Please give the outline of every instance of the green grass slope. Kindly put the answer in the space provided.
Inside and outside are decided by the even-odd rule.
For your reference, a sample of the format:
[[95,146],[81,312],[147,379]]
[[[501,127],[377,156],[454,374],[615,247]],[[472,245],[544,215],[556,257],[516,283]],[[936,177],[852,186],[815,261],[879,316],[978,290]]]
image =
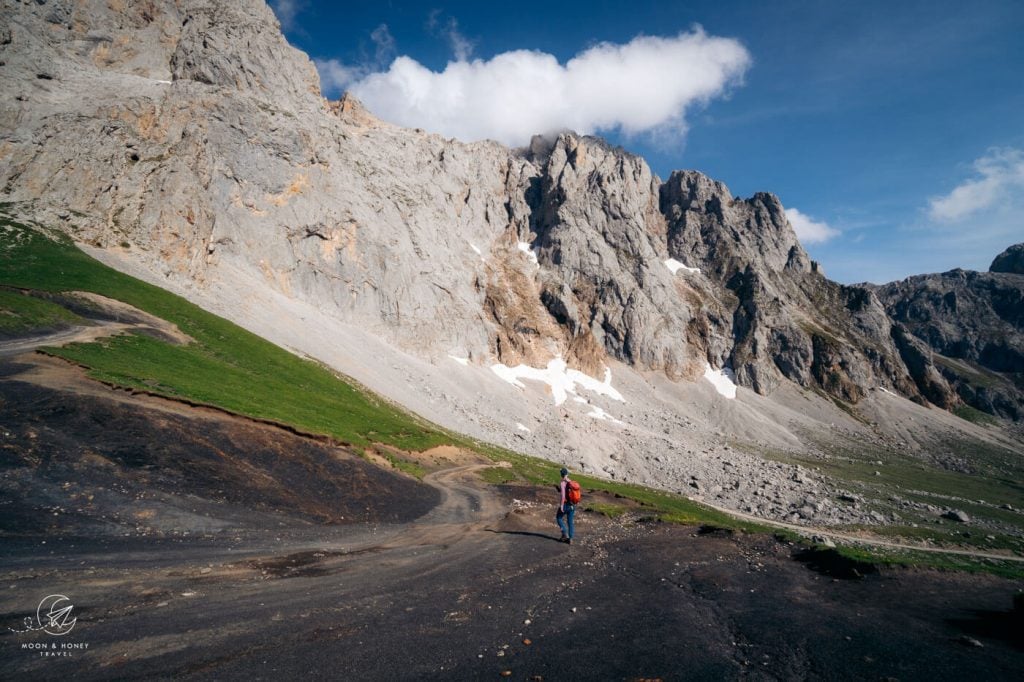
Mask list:
[[0,339],[23,335],[24,333],[39,330],[58,329],[85,322],[81,318],[57,304],[31,297],[17,291],[0,289]]

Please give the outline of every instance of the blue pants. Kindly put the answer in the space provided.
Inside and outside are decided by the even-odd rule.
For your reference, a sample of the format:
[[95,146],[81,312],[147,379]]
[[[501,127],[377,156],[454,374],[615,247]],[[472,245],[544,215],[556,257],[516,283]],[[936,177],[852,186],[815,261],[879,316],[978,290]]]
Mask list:
[[560,508],[556,513],[556,521],[560,528],[563,535],[571,539],[574,537],[574,521],[575,505],[565,503],[563,512]]

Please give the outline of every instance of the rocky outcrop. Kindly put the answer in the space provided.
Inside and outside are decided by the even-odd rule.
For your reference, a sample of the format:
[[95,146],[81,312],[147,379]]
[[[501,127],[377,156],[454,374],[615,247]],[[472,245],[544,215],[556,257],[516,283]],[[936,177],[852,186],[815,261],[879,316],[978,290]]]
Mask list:
[[1011,274],[1024,275],[1024,243],[1020,243],[1009,247],[997,256],[993,261],[989,269],[990,272],[997,273],[1007,273]]
[[[0,0],[8,23],[0,36],[0,86],[13,96],[0,101],[0,185],[4,199],[38,218],[57,218],[78,240],[121,252],[176,281],[203,288],[229,275],[321,309],[415,355],[541,366],[557,354],[596,377],[609,357],[679,379],[697,377],[707,365],[732,368],[739,384],[767,394],[785,380],[854,403],[875,385],[948,407],[957,400],[927,353],[896,328],[873,290],[827,281],[800,245],[776,196],[762,192],[746,200],[732,197],[725,185],[694,171],[676,171],[664,184],[640,158],[593,138],[564,133],[516,151],[491,142],[468,144],[380,122],[351,97],[325,102],[310,59],[287,44],[263,1],[154,0],[141,3]],[[1015,364],[1012,348],[999,357]]]
[[[954,270],[946,273],[912,277],[877,288],[876,292],[885,305],[888,313],[934,355],[937,369],[962,400],[977,409],[1015,419],[1024,417],[1024,276],[999,272],[982,273],[962,270]],[[932,400],[944,405],[942,400]]]

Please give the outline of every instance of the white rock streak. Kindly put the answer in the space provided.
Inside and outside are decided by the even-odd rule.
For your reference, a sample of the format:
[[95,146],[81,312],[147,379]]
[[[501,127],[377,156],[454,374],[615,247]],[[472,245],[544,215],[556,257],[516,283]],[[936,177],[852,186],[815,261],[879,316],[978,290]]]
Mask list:
[[734,380],[735,376],[731,369],[725,368],[718,370],[713,370],[709,364],[707,364],[703,377],[711,383],[719,394],[729,399],[735,399],[737,390]]
[[689,267],[674,259],[670,258],[663,262],[674,276],[680,269],[688,273],[699,274],[701,269]]
[[530,429],[521,423],[517,422],[516,425],[517,430],[529,433],[532,431]]
[[469,362],[469,358],[462,358],[455,356],[449,354],[448,357],[460,364],[464,366],[468,366]]
[[492,371],[502,379],[519,388],[526,388],[520,379],[538,381],[546,384],[550,387],[556,405],[561,405],[567,398],[568,394],[576,395],[577,387],[624,402],[622,395],[611,386],[611,369],[606,367],[604,381],[599,381],[577,370],[567,368],[566,362],[560,358],[553,358],[545,368],[533,368],[523,364],[512,368],[500,363],[491,366]]

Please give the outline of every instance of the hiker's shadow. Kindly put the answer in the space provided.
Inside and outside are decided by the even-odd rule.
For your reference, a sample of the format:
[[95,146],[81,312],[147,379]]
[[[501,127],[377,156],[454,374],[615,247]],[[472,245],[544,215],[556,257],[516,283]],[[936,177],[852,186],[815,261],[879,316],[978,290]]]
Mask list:
[[490,532],[498,534],[505,534],[535,537],[545,539],[561,543],[561,541],[559,537],[536,532],[524,531],[485,529]]

